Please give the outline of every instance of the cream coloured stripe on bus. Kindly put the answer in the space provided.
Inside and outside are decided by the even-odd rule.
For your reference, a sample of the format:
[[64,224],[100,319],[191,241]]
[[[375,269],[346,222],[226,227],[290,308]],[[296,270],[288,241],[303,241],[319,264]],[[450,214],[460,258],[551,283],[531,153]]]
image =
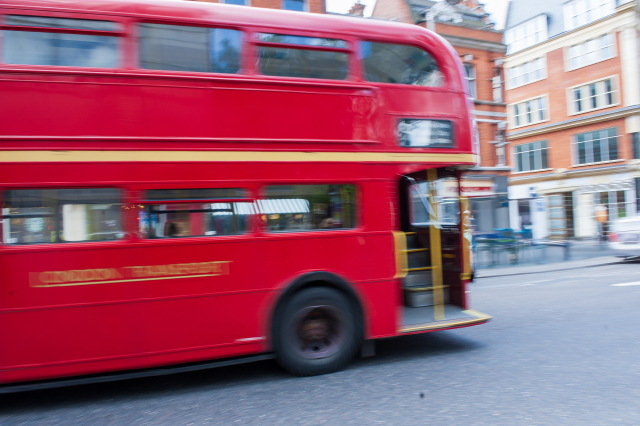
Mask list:
[[314,152],[240,151],[88,151],[52,151],[36,150],[28,151],[8,150],[0,152],[0,163],[17,162],[237,162],[376,162],[423,162],[456,163],[475,163],[477,158],[475,154],[447,153],[417,153],[355,152]]

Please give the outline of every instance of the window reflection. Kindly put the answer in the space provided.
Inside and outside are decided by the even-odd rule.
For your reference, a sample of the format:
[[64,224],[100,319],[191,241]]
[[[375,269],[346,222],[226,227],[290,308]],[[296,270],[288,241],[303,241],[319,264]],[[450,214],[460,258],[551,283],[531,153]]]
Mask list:
[[412,46],[384,43],[362,42],[361,46],[364,63],[366,80],[375,82],[403,84],[434,87],[442,86],[444,78],[433,57],[422,49]]
[[[138,213],[139,233],[145,238],[166,238],[200,236],[214,236],[243,234],[248,231],[250,218],[254,211],[253,203],[239,200],[247,198],[248,191],[238,188],[211,188],[181,189],[157,189],[145,191],[145,199],[155,203],[142,206]],[[166,204],[155,204],[166,200]],[[235,198],[239,202],[232,202]]]
[[76,34],[38,32],[23,31],[3,31],[4,39],[3,62],[10,64],[65,66],[104,68],[115,68],[118,64],[118,46],[117,37]]
[[151,238],[167,238],[178,237],[235,235],[247,232],[249,223],[249,218],[253,211],[251,203],[208,203],[206,204],[177,204],[155,205],[149,206],[147,210],[139,212],[139,228],[142,235]]
[[279,185],[266,187],[266,200],[257,200],[257,209],[261,215],[269,231],[280,232],[291,232],[309,230],[354,228],[355,224],[355,212],[354,207],[355,185]]
[[277,76],[309,78],[344,80],[347,76],[347,67],[348,53],[337,52],[288,48],[259,47],[259,60],[262,73],[266,75]]
[[8,244],[24,244],[66,242],[95,241],[120,239],[124,237],[121,226],[121,213],[122,207],[119,201],[119,192],[115,189],[106,189],[87,188],[81,189],[14,190],[5,192],[3,198],[3,243]]
[[240,68],[241,32],[229,29],[153,24],[140,24],[140,59],[142,68],[148,69],[224,73],[238,73]]
[[[431,215],[436,214],[440,225],[459,225],[459,210],[458,181],[453,178],[442,178],[431,183],[431,188],[435,190],[436,196],[436,204],[430,197],[430,184],[427,182],[421,182],[417,185],[412,185],[409,192],[410,202],[410,210],[411,224],[415,226],[427,226],[431,224]],[[421,199],[421,192],[429,202],[429,208],[434,209],[430,211],[425,207]]]

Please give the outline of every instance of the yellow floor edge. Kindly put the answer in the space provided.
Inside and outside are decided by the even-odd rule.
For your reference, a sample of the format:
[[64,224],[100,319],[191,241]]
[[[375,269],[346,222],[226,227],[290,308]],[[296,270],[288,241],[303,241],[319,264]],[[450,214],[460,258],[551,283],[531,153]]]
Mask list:
[[475,318],[471,318],[456,320],[447,320],[413,325],[409,327],[402,328],[398,330],[401,333],[441,328],[447,328],[483,322],[490,320],[492,316],[473,310],[466,310],[462,312],[475,316]]

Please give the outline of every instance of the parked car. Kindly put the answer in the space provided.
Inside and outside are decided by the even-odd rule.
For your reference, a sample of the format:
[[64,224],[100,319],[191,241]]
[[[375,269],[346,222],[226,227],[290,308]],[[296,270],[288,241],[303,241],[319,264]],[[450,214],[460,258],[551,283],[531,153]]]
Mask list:
[[618,219],[612,222],[609,234],[610,247],[615,250],[619,251],[619,254],[624,257],[633,257],[640,256],[640,216],[635,216]]

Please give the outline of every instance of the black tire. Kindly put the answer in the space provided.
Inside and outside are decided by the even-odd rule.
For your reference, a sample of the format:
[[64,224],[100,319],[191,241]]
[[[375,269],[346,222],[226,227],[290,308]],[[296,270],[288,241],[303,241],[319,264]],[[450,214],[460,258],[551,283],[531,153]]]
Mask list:
[[326,374],[342,369],[348,364],[357,352],[362,339],[362,321],[358,311],[342,293],[335,289],[320,287],[314,287],[302,290],[294,295],[276,314],[273,325],[273,348],[278,362],[286,371],[299,376],[308,376]]

